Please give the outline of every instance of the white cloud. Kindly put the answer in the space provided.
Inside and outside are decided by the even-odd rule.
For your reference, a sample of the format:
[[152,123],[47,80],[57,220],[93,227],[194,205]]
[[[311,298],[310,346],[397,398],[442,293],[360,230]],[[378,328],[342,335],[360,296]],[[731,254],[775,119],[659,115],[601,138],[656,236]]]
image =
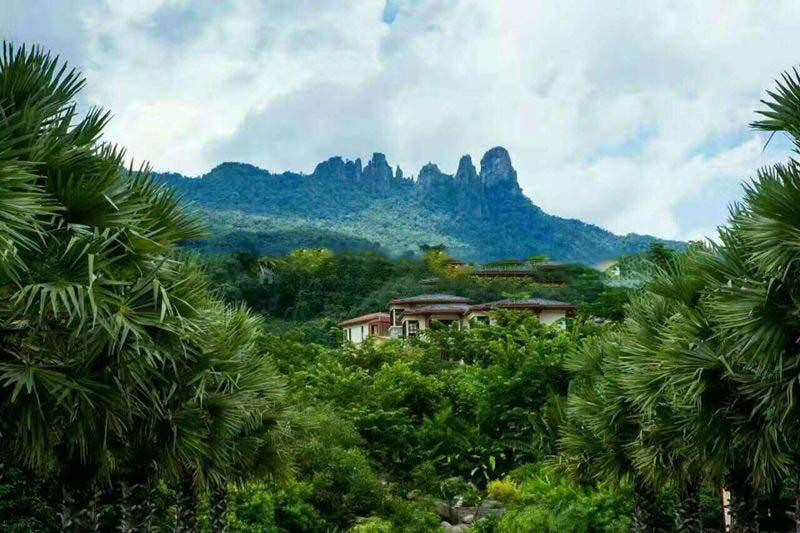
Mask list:
[[[695,238],[724,221],[725,205],[738,197],[738,183],[759,166],[786,155],[777,149],[762,152],[764,139],[746,129],[760,98],[774,77],[800,60],[795,51],[800,40],[800,5],[795,2],[748,3],[744,2],[583,2],[392,0],[386,12],[384,1],[168,1],[85,3],[64,0],[72,30],[78,16],[83,30],[71,32],[89,82],[85,99],[115,111],[108,137],[127,146],[134,156],[151,160],[155,167],[197,175],[223,160],[242,160],[275,170],[311,170],[316,162],[335,154],[358,158],[380,150],[411,175],[430,159],[446,171],[454,171],[459,156],[470,152],[476,160],[492,145],[508,147],[525,191],[547,212],[586,220],[619,232],[651,233],[674,238]],[[36,27],[38,14],[13,18],[15,38],[47,40]],[[68,30],[52,31],[54,47],[63,45]],[[12,0],[16,13],[27,13],[22,0]],[[59,29],[58,9],[46,25]]]

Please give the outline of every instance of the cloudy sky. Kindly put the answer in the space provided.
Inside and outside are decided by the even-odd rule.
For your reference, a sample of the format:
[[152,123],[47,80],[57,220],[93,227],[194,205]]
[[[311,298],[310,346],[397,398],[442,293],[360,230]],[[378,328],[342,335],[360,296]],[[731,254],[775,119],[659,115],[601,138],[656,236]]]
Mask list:
[[758,167],[788,157],[788,143],[778,140],[765,147],[765,138],[746,127],[775,76],[800,62],[800,2],[672,1],[627,2],[502,0],[200,0],[2,0],[0,37],[50,47],[81,69],[89,80],[80,104],[104,106],[115,114],[106,139],[125,145],[134,158],[150,160],[155,168],[197,175],[224,161],[245,161],[273,171],[311,171],[317,162],[335,154],[355,159],[381,150],[409,176],[430,160],[451,173],[465,152],[478,159],[488,147],[507,146],[525,192],[546,211],[595,223],[619,233],[636,232],[686,240],[710,234],[725,217],[728,204],[740,196],[740,183]]

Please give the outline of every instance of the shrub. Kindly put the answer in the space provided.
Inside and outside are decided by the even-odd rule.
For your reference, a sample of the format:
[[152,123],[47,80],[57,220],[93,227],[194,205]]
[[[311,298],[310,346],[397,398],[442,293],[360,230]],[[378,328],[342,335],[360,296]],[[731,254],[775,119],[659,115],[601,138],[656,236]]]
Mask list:
[[310,483],[291,483],[282,487],[268,483],[254,483],[232,491],[229,495],[229,509],[228,518],[231,531],[245,533],[274,533],[286,531],[322,531],[330,528],[311,503],[312,491]]
[[506,479],[493,481],[489,482],[487,486],[487,494],[488,498],[495,500],[507,505],[517,502],[521,497],[521,492],[518,486],[511,479],[505,478]]
[[382,518],[376,517],[370,517],[358,523],[349,530],[352,533],[392,533],[393,530],[392,523]]
[[0,531],[16,532],[43,531],[58,531],[57,509],[51,490],[43,481],[36,478],[25,470],[3,464],[5,458],[0,457]]
[[244,533],[277,533],[279,529],[275,523],[275,497],[264,485],[258,484],[248,486],[230,493],[228,501],[229,508],[228,519],[231,530]]
[[486,517],[479,520],[473,524],[471,530],[470,528],[470,533],[495,533],[499,531],[500,516],[495,515],[490,515]]
[[627,532],[631,529],[632,497],[630,491],[607,488],[596,489],[580,486],[573,482],[563,478],[556,478],[544,468],[533,466],[522,469],[517,475],[522,478],[520,503],[509,509],[499,522],[498,531],[505,532],[530,531],[553,532]]
[[388,515],[393,527],[392,532],[407,533],[415,533],[425,531],[434,531],[438,530],[441,519],[433,510],[428,508],[423,503],[403,501],[394,497],[388,503]]

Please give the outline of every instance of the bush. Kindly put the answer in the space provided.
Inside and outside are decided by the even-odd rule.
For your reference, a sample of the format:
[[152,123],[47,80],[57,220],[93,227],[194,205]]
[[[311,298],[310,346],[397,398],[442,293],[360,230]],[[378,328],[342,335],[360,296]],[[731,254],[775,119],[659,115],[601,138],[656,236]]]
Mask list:
[[299,482],[281,486],[269,483],[255,483],[232,491],[229,495],[229,509],[228,518],[231,531],[246,533],[274,533],[288,531],[323,531],[331,528],[311,503],[313,489],[310,484]]
[[499,522],[498,531],[503,532],[531,531],[552,532],[627,532],[631,529],[632,497],[630,491],[607,488],[596,489],[580,486],[564,478],[556,478],[544,468],[530,465],[515,474],[521,478],[521,499],[519,504],[509,509]]
[[393,533],[392,523],[387,520],[377,517],[370,517],[358,523],[349,530],[352,533]]
[[228,519],[231,530],[244,533],[275,533],[280,532],[275,522],[275,496],[264,485],[256,484],[233,491],[229,494],[228,504],[229,508]]
[[46,483],[20,468],[10,467],[4,463],[4,457],[0,457],[0,531],[15,532],[46,531],[58,531],[57,508],[52,488],[48,487]]
[[505,479],[493,481],[489,482],[487,486],[487,495],[489,499],[496,500],[507,505],[517,502],[521,497],[521,492],[516,483],[506,477]]
[[394,498],[388,502],[388,516],[393,526],[392,532],[409,533],[415,533],[425,531],[434,531],[438,530],[441,519],[432,509],[427,508],[424,503],[412,502],[407,502]]
[[500,517],[496,515],[490,515],[486,517],[479,520],[473,524],[471,530],[470,528],[470,533],[495,533],[499,531]]

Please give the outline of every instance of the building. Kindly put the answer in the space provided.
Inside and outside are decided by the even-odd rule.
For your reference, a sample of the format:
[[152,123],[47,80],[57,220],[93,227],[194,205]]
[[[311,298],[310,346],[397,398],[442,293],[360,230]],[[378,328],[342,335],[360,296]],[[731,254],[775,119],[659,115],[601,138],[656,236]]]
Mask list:
[[388,306],[391,319],[391,326],[389,330],[390,337],[407,337],[416,335],[421,331],[427,328],[434,320],[444,324],[461,323],[463,315],[469,308],[472,302],[466,298],[444,294],[424,294],[411,297],[396,299],[389,302]]
[[546,325],[550,325],[561,321],[561,325],[565,326],[563,319],[573,314],[575,310],[575,306],[567,302],[538,298],[526,298],[522,299],[506,299],[472,306],[467,316],[468,320],[475,319],[491,323],[489,312],[498,309],[521,310],[528,311],[536,315],[540,322]]
[[566,302],[538,298],[508,299],[474,305],[468,298],[444,294],[424,294],[411,297],[395,299],[388,303],[389,313],[376,313],[344,321],[338,325],[344,330],[344,339],[360,345],[370,335],[379,339],[412,337],[429,328],[435,323],[465,328],[475,323],[493,324],[490,311],[501,309],[507,309],[528,311],[536,315],[542,323],[548,325],[561,321],[574,312],[575,306]]
[[606,274],[611,277],[618,278],[620,277],[621,273],[619,262],[617,259],[611,259],[609,260],[601,261],[594,266],[595,269]]
[[389,337],[390,316],[386,313],[380,312],[361,316],[340,322],[336,325],[343,330],[343,339],[360,345],[367,337],[373,337],[377,339],[385,339]]

